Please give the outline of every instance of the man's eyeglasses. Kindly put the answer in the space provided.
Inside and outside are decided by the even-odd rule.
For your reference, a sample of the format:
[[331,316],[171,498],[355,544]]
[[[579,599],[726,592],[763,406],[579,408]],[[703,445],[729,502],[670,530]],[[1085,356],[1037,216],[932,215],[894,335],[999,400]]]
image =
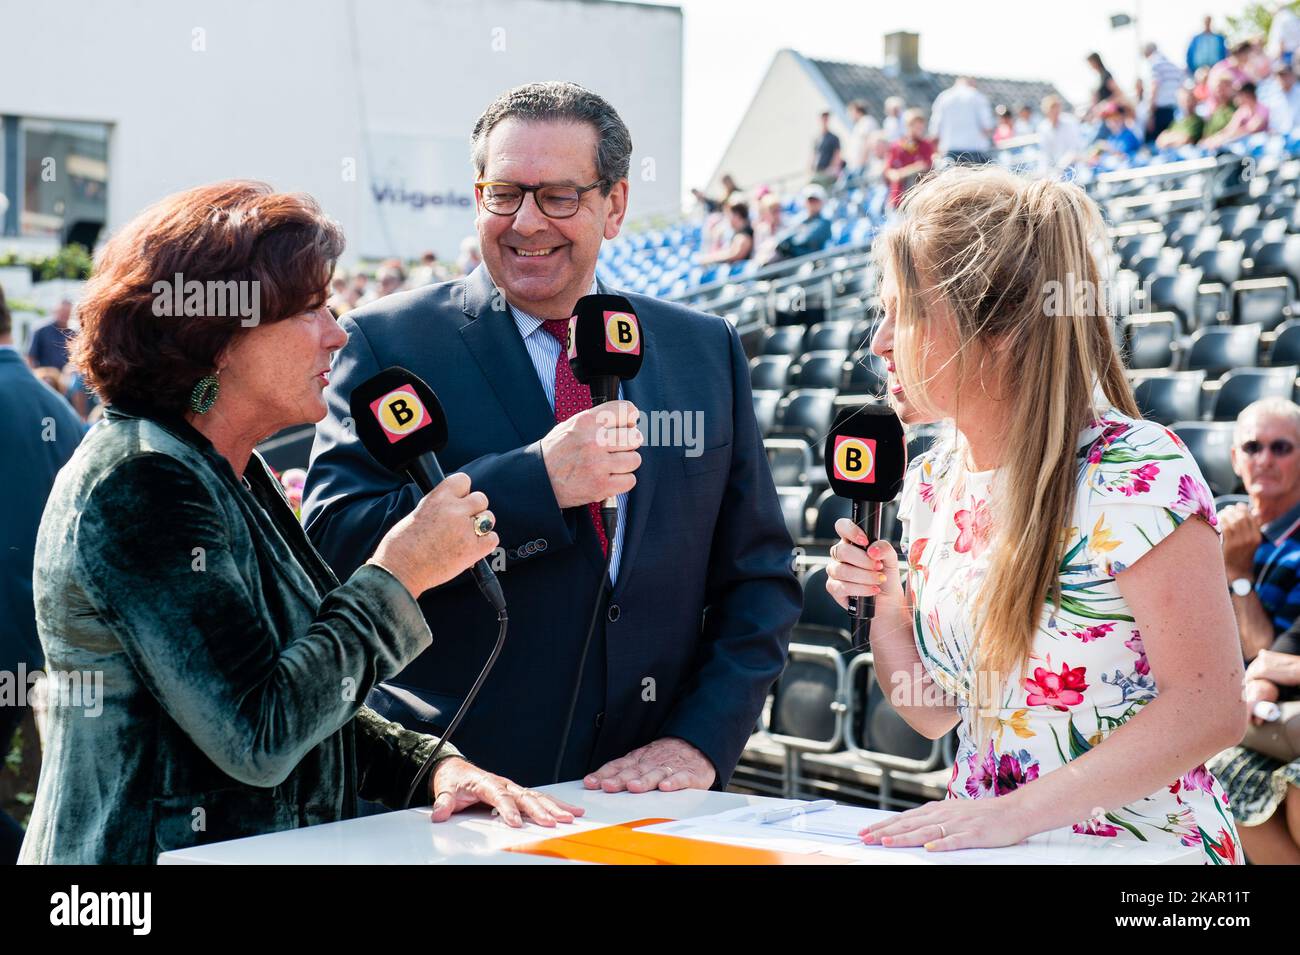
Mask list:
[[606,184],[605,178],[586,186],[552,185],[525,186],[517,183],[497,181],[481,181],[474,184],[479,192],[484,206],[490,213],[503,216],[515,215],[521,207],[526,193],[532,193],[541,212],[549,218],[560,219],[571,217],[579,210],[583,194]]
[[1284,439],[1278,439],[1265,444],[1257,440],[1250,440],[1243,442],[1240,446],[1240,450],[1245,454],[1252,457],[1260,453],[1266,448],[1271,452],[1274,457],[1286,457],[1294,451],[1296,445],[1292,442]]

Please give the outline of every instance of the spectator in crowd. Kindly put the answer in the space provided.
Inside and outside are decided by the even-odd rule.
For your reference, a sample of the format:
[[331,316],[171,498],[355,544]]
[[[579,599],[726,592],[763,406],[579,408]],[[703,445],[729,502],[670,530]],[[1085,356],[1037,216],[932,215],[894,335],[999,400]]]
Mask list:
[[880,123],[869,113],[866,103],[861,100],[852,100],[847,108],[852,125],[845,162],[846,178],[850,183],[855,184],[864,180],[866,169],[870,162],[870,150],[872,137],[880,130]]
[[728,208],[728,216],[731,233],[731,240],[725,248],[706,254],[699,259],[700,264],[730,264],[750,259],[754,250],[754,229],[750,222],[748,205],[742,201],[734,201]]
[[990,160],[991,138],[995,125],[994,115],[987,97],[976,88],[971,78],[962,76],[935,98],[931,111],[929,129],[931,138],[937,140],[937,150],[954,163],[983,164]]
[[1208,80],[1210,72],[1210,67],[1201,67],[1192,76],[1192,87],[1198,113],[1204,118],[1208,116],[1209,110],[1204,106],[1211,94]]
[[802,195],[806,211],[806,215],[778,238],[776,245],[776,260],[795,258],[821,251],[830,239],[831,224],[822,213],[827,194],[819,184],[809,184],[803,191]]
[[69,327],[72,310],[72,301],[65,297],[60,300],[56,306],[51,321],[40,326],[33,332],[28,348],[27,357],[29,365],[33,368],[52,368],[61,373],[68,360],[68,340],[76,334]]
[[1091,121],[1100,117],[1102,109],[1113,102],[1126,102],[1117,81],[1106,67],[1099,53],[1093,52],[1086,57],[1086,62],[1097,74],[1097,84],[1093,92],[1089,108],[1085,116],[1085,121]]
[[381,298],[401,290],[406,279],[399,260],[386,260],[377,272],[378,290],[374,298]]
[[462,240],[457,265],[462,274],[467,275],[473,272],[482,261],[480,251],[479,242],[477,236],[468,236]]
[[1251,43],[1243,41],[1233,46],[1227,58],[1222,60],[1211,68],[1209,81],[1212,90],[1218,86],[1218,77],[1229,76],[1234,90],[1238,88],[1245,83],[1252,81],[1252,77],[1246,68],[1251,54]]
[[884,103],[884,110],[885,114],[882,120],[882,129],[887,143],[891,145],[905,134],[903,115],[905,108],[905,101],[900,96],[889,96]]
[[1274,5],[1274,11],[1266,49],[1268,55],[1283,66],[1293,65],[1295,51],[1300,44],[1300,18],[1291,8],[1290,3],[1279,2]]
[[[1207,763],[1207,768],[1220,782],[1228,796],[1248,861],[1257,865],[1300,865],[1300,760],[1284,761],[1240,745],[1224,751]],[[1261,650],[1246,670],[1243,679],[1243,697],[1252,707],[1259,702],[1294,701],[1300,689],[1300,625],[1279,636],[1272,649]],[[1257,725],[1264,721],[1253,715],[1251,721]]]
[[1196,145],[1200,140],[1203,133],[1205,122],[1196,111],[1196,105],[1193,91],[1187,87],[1181,87],[1178,92],[1179,115],[1156,139],[1156,148],[1162,150],[1175,149],[1188,145]]
[[1188,73],[1194,75],[1201,69],[1212,67],[1227,56],[1227,46],[1225,36],[1213,30],[1212,17],[1206,16],[1203,21],[1203,31],[1193,37],[1189,44],[1186,55],[1186,64]]
[[820,133],[814,142],[811,165],[813,182],[829,189],[837,179],[843,162],[840,139],[830,130],[830,121],[831,115],[829,111],[822,111],[819,117]]
[[933,168],[936,149],[934,143],[925,138],[926,123],[924,113],[918,109],[909,109],[905,115],[905,135],[892,145],[883,175],[890,185],[889,208],[894,211],[899,207],[905,194],[921,176]]
[[1275,62],[1265,51],[1266,38],[1262,36],[1246,41],[1247,49],[1244,56],[1243,68],[1247,75],[1248,81],[1253,82],[1257,85],[1269,79],[1272,74]]
[[782,213],[780,200],[776,195],[769,192],[761,196],[758,202],[758,216],[754,228],[755,251],[754,256],[760,264],[766,264],[776,257],[776,246],[782,232]]
[[1035,130],[1035,126],[1032,107],[1026,103],[1018,106],[1014,126],[1016,136],[1022,136],[1031,135]]
[[[1232,452],[1233,468],[1246,487],[1250,503],[1231,505],[1220,512],[1224,562],[1245,659],[1250,661],[1243,680],[1243,697],[1250,705],[1296,698],[1300,681],[1300,407],[1284,398],[1269,398],[1250,404],[1237,419]],[[1239,745],[1223,752],[1208,765],[1228,793],[1247,856],[1254,864],[1300,864],[1300,759],[1286,762]]]
[[359,269],[352,276],[351,282],[352,304],[355,307],[373,299],[373,293],[369,286],[369,277]]
[[1268,111],[1270,131],[1288,134],[1294,129],[1300,116],[1300,84],[1297,84],[1293,66],[1280,62],[1276,66],[1274,76],[1258,89],[1259,99]]
[[412,269],[408,279],[409,287],[414,288],[437,283],[445,280],[436,255],[433,251],[429,250],[422,254],[419,264]]
[[[1210,128],[1205,131],[1207,135],[1216,132],[1226,126],[1235,110],[1234,100],[1237,88],[1230,74],[1223,73],[1211,74],[1207,81],[1208,92],[1200,102],[1197,110]],[[1217,115],[1219,120],[1214,120]],[[1222,111],[1227,110],[1226,114]]]
[[1164,56],[1155,43],[1148,43],[1143,47],[1147,73],[1145,85],[1147,100],[1147,116],[1145,142],[1154,143],[1160,134],[1173,122],[1178,104],[1178,93],[1186,77],[1184,70]]
[[[0,486],[4,499],[4,519],[0,521],[0,650],[0,671],[17,675],[21,664],[29,674],[45,666],[37,631],[33,594],[33,558],[38,525],[56,475],[75,450],[85,429],[75,412],[62,397],[40,383],[13,344],[11,315],[0,288]],[[0,699],[0,757],[9,752],[11,739],[27,713],[26,681],[21,681],[23,698]],[[16,862],[24,833],[16,821],[0,810],[0,865]]]
[[1015,135],[1022,136],[1033,136],[1036,125],[1034,121],[1034,107],[1027,103],[1022,103],[1015,111]]
[[1216,133],[1209,133],[1201,140],[1200,147],[1209,150],[1216,149],[1231,142],[1269,129],[1269,110],[1258,101],[1255,84],[1247,81],[1237,92],[1235,100],[1236,109],[1227,125]]
[[1004,142],[1016,137],[1015,121],[1009,107],[1005,104],[999,104],[995,110],[995,126],[992,136],[993,143],[999,146]]
[[1220,513],[1223,554],[1245,661],[1252,661],[1261,650],[1271,647],[1277,637],[1300,618],[1300,452],[1300,406],[1280,397],[1258,400],[1245,408],[1236,421],[1231,459],[1234,472],[1241,478],[1250,503],[1231,505]]
[[706,215],[719,212],[726,208],[732,199],[739,191],[737,184],[730,174],[723,174],[720,181],[723,190],[721,198],[713,199],[699,189],[691,189],[692,196],[702,205]]
[[1041,170],[1049,175],[1058,173],[1081,160],[1085,147],[1084,137],[1079,122],[1073,114],[1064,112],[1062,100],[1054,93],[1042,99],[1041,107],[1044,117],[1038,127]]
[[1102,124],[1098,129],[1091,147],[1091,155],[1094,165],[1107,155],[1118,155],[1128,158],[1133,157],[1141,147],[1141,139],[1132,125],[1127,105],[1123,103],[1110,103],[1102,108]]

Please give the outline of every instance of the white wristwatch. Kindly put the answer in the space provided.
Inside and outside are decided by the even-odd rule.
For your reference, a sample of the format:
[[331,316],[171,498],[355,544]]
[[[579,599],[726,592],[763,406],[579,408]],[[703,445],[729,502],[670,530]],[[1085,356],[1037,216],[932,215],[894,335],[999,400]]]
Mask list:
[[1253,590],[1253,582],[1248,578],[1240,577],[1231,581],[1229,586],[1232,593],[1240,597],[1248,596]]

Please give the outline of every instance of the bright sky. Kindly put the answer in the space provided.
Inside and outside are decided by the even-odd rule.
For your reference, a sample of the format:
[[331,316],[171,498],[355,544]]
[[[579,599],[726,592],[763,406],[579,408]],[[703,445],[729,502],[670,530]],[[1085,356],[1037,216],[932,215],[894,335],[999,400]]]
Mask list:
[[[1096,74],[1082,61],[1088,52],[1096,50],[1126,90],[1136,77],[1139,42],[1154,40],[1173,61],[1182,63],[1188,42],[1207,14],[1214,16],[1216,29],[1226,30],[1225,14],[1237,14],[1244,4],[1219,0],[968,0],[915,0],[887,3],[876,0],[661,0],[684,10],[683,185],[703,185],[713,172],[777,50],[788,46],[812,58],[882,65],[884,35],[899,29],[919,33],[920,67],[941,72],[967,72],[977,75],[1048,80],[1073,101],[1087,100]],[[1138,17],[1137,27],[1110,28],[1109,16],[1120,12]],[[814,117],[810,117],[808,135],[813,135]]]

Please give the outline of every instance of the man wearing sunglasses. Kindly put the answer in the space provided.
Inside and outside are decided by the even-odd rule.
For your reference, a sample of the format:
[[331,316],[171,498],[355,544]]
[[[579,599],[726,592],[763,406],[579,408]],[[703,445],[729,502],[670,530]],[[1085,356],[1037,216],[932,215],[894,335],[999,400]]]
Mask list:
[[[389,365],[401,364],[425,379],[441,397],[451,436],[439,458],[446,472],[461,470],[491,499],[504,552],[495,564],[509,607],[511,629],[503,651],[455,740],[480,765],[531,786],[550,782],[563,744],[559,776],[610,792],[725,787],[783,662],[802,596],[791,568],[791,546],[752,409],[747,362],[734,327],[721,319],[627,292],[641,324],[643,362],[638,376],[624,382],[616,422],[573,377],[561,347],[577,299],[593,292],[615,292],[595,277],[600,243],[618,236],[628,209],[632,139],[620,116],[599,96],[573,84],[549,82],[512,89],[487,108],[472,132],[477,228],[483,263],[466,278],[391,296],[341,319],[351,339],[338,357],[327,393],[331,414],[319,424],[303,506],[308,534],[337,572],[349,573],[417,502],[418,491],[377,466],[347,427],[348,396],[355,385]],[[463,579],[425,594],[420,602],[436,636],[434,645],[393,681],[374,690],[368,704],[411,728],[443,727],[493,646],[497,624],[474,586]],[[596,622],[567,738],[564,729],[606,553],[614,588]],[[651,415],[700,421],[704,433],[690,444],[648,440]],[[614,538],[608,541],[587,506],[613,495],[619,502]]]
[[1300,406],[1283,398],[1267,398],[1248,405],[1237,419],[1231,456],[1233,471],[1241,478],[1250,502],[1231,505],[1220,513],[1224,559],[1245,660],[1250,661],[1300,618],[1300,452]]

